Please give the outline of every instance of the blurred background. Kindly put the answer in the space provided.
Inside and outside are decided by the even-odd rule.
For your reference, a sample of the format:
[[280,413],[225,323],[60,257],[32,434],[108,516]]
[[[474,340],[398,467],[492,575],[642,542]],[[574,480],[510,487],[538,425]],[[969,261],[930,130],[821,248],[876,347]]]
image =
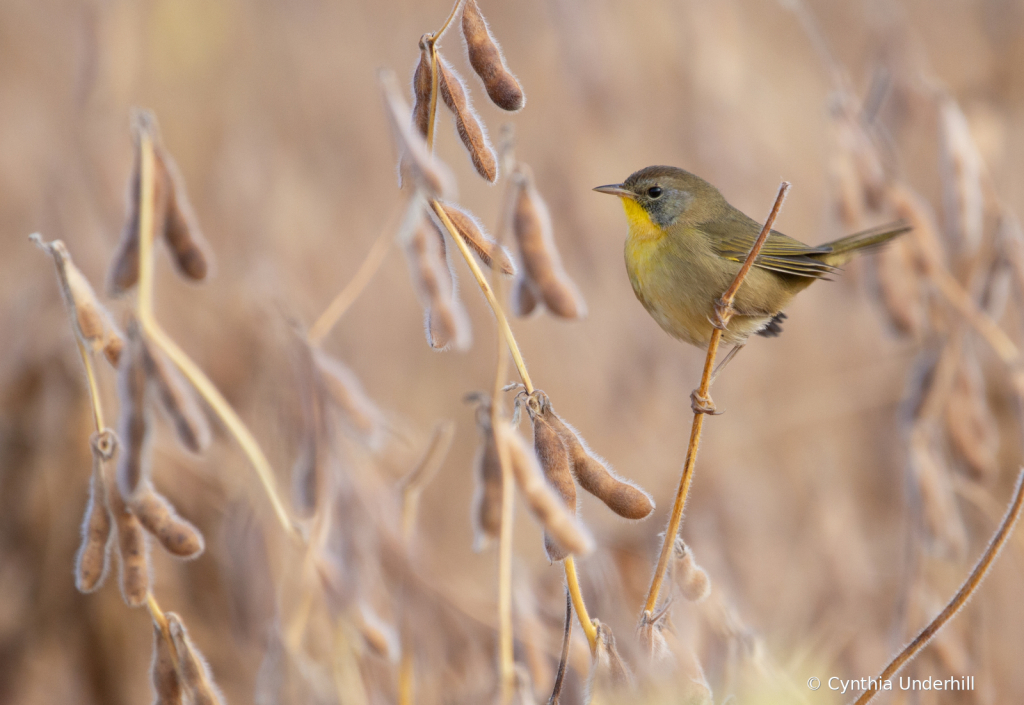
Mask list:
[[[157,260],[156,315],[250,424],[286,489],[296,452],[295,385],[287,320],[309,326],[353,275],[382,228],[392,227],[403,201],[375,77],[380,66],[411,76],[420,35],[438,28],[451,8],[447,3],[191,0],[73,2],[8,0],[0,5],[0,477],[0,703],[137,703],[148,701],[151,630],[147,614],[124,606],[113,580],[93,596],[76,593],[72,572],[90,470],[88,395],[51,262],[27,241],[31,231],[62,241],[99,291],[119,235],[132,156],[128,116],[133,105],[153,109],[217,261],[215,277],[200,287],[177,280],[162,253]],[[646,522],[625,523],[587,495],[581,510],[601,549],[578,563],[592,614],[613,625],[628,661],[635,623],[684,456],[703,353],[667,337],[635,300],[622,265],[625,220],[619,204],[590,190],[654,163],[680,166],[706,178],[755,220],[765,218],[781,179],[794,183],[776,228],[813,245],[895,217],[885,207],[842,218],[836,157],[843,151],[837,94],[863,101],[888,178],[908,185],[932,205],[944,243],[954,238],[944,198],[942,100],[958,105],[1003,214],[1024,210],[1024,4],[1010,0],[849,2],[530,0],[479,2],[527,96],[527,108],[511,118],[487,103],[455,31],[445,37],[441,50],[464,75],[491,134],[514,122],[518,158],[531,165],[552,213],[558,248],[590,308],[586,321],[566,323],[546,315],[512,323],[536,384],[613,467],[651,492],[659,507]],[[940,443],[948,510],[963,532],[946,545],[929,533],[909,444],[917,397],[952,325],[942,300],[926,292],[926,322],[895,327],[885,306],[885,285],[873,255],[797,298],[779,339],[755,339],[717,382],[713,399],[727,414],[708,420],[682,533],[714,585],[708,603],[675,605],[677,639],[701,661],[716,703],[738,692],[749,702],[772,689],[730,667],[746,658],[794,687],[775,702],[840,702],[835,693],[807,691],[806,679],[871,676],[956,590],[997,525],[1022,456],[1020,412],[1005,366],[970,329],[961,343],[971,356],[987,470]],[[491,387],[495,352],[493,321],[464,264],[456,266],[476,339],[469,353],[434,353],[424,341],[421,310],[400,248],[392,249],[379,272],[322,345],[355,371],[370,396],[401,432],[381,459],[350,463],[391,483],[412,466],[440,418],[457,422],[453,450],[423,495],[417,534],[419,570],[482,627],[480,657],[492,667],[497,554],[472,552],[472,458],[479,439],[465,393]],[[222,427],[205,457],[181,453],[161,420],[153,452],[154,481],[207,536],[207,553],[187,564],[154,552],[155,593],[163,606],[181,614],[230,702],[336,702],[269,694],[267,656],[287,588],[280,532],[244,457]],[[1024,695],[1018,652],[1024,640],[1024,543],[1014,542],[976,598],[910,669],[915,678],[974,675],[977,690],[963,695],[930,693],[888,702],[1009,703]],[[564,612],[560,567],[547,565],[537,525],[521,506],[515,534],[516,580],[529,586],[550,659],[532,669],[538,696],[548,690]],[[494,229],[503,191],[477,178],[443,110],[439,109],[437,153],[457,173],[461,203]],[[418,702],[483,702],[494,679],[433,681],[426,661]],[[365,666],[371,702],[395,702],[392,665]],[[1021,340],[1017,293],[995,315],[1014,340]],[[116,414],[115,374],[103,363],[99,377],[110,416]],[[586,671],[572,673],[564,702],[577,702]],[[122,322],[127,304],[113,300],[114,316]],[[986,216],[986,237],[1000,225]]]

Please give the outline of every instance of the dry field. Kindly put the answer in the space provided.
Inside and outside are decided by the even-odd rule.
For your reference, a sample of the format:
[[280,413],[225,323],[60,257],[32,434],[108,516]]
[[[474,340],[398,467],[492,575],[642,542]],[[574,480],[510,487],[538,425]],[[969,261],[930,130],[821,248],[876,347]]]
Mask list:
[[[949,602],[987,548],[1011,501],[1024,446],[1024,3],[1007,0],[759,0],[530,0],[477,0],[527,98],[514,115],[493,105],[466,56],[459,15],[436,47],[459,74],[496,151],[488,157],[448,73],[439,79],[434,155],[406,117],[421,36],[445,23],[448,2],[9,1],[0,4],[0,570],[0,704],[145,703],[187,703],[547,703],[563,646],[567,578],[591,618],[574,622],[559,703],[845,703],[862,694],[846,682],[875,675]],[[624,217],[620,205],[590,190],[651,164],[677,165],[705,177],[754,219],[766,218],[781,179],[793,184],[775,227],[812,245],[902,217],[916,229],[798,297],[780,338],[754,340],[713,386],[722,416],[708,416],[680,534],[689,551],[673,557],[651,621],[641,617],[686,452],[704,353],[667,337],[635,299],[623,266]],[[1024,700],[1024,532],[1018,527],[971,600],[901,672],[904,680],[973,677],[974,690],[882,693],[878,703],[1003,705]],[[645,520],[622,519],[585,491],[575,520],[539,478],[533,446],[565,447],[558,416],[657,505]],[[505,278],[478,264],[464,217],[436,200],[438,162],[449,168],[459,203],[506,244],[520,274]],[[90,317],[82,280],[69,275],[79,317],[70,317],[57,276],[65,249],[33,246],[35,232],[45,244],[59,239],[111,317]],[[474,275],[483,272],[508,318],[530,380],[499,349],[499,329]],[[538,198],[546,202],[562,270],[544,239],[539,261],[516,245],[543,225]],[[445,102],[455,104],[478,151],[471,162]],[[382,101],[382,68],[396,74],[402,100]],[[404,190],[396,184],[396,137],[407,153]],[[525,296],[548,302],[530,317],[512,315]],[[645,500],[633,494],[618,513],[646,514]],[[502,525],[502,496],[516,484],[514,511]],[[87,505],[94,533],[78,557]],[[497,266],[504,256],[484,240],[477,243]],[[92,397],[82,360],[89,360],[99,395]],[[437,246],[441,227],[455,288]],[[515,381],[545,394],[499,389]],[[544,548],[543,526],[561,539]],[[560,563],[561,543],[579,555]]]

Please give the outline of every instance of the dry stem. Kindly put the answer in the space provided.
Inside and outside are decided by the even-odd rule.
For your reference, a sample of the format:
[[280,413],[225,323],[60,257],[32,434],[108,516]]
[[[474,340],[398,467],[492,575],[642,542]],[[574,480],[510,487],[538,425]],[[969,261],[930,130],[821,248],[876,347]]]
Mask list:
[[336,296],[310,329],[308,336],[310,342],[315,345],[319,345],[333,327],[359,296],[379,269],[389,251],[392,239],[390,224],[378,237],[371,247],[362,263],[351,280]]
[[272,468],[249,430],[209,379],[176,343],[160,328],[153,314],[153,303],[154,185],[154,148],[151,135],[144,132],[140,137],[141,145],[139,240],[140,266],[138,286],[137,315],[140,323],[148,336],[176,365],[224,423],[242,448],[256,472],[270,500],[275,513],[283,528],[290,534],[301,540],[301,533],[291,519],[277,490]]
[[429,204],[450,234],[468,265],[477,283],[485,297],[497,321],[500,332],[512,356],[518,372],[528,393],[532,393],[534,387],[527,371],[525,363],[510,327],[506,316],[483,272],[475,260],[468,246],[462,238],[445,211],[436,200],[431,200]]
[[436,427],[420,462],[403,479],[401,488],[402,500],[401,514],[403,538],[408,542],[414,534],[420,496],[424,487],[432,480],[448,453],[454,434],[454,423],[450,421],[442,421]]
[[[527,392],[531,394],[534,388],[517,343],[509,325],[508,320],[490,285],[466,244],[444,210],[436,200],[432,199],[430,205],[458,247],[496,319],[500,336],[504,339]],[[436,44],[457,13],[463,0],[457,0],[448,18],[440,30],[427,38],[428,46],[431,53],[432,82],[428,123],[427,145],[432,150],[438,93],[438,61]],[[589,618],[580,589],[572,556],[568,556],[563,562],[567,581],[574,605],[593,653],[597,645],[596,629]],[[507,489],[508,481],[506,469],[508,458],[502,459],[503,487]],[[510,493],[504,492],[503,497],[503,528],[505,524],[504,498]],[[499,443],[499,458],[503,449]],[[492,402],[492,409],[496,402],[496,397]],[[503,543],[507,539],[499,538]]]
[[[956,594],[946,606],[882,671],[876,680],[880,683],[892,677],[902,669],[966,603],[982,582],[1010,535],[1024,505],[1024,469],[1019,473],[1013,496],[1006,514],[984,553],[971,573]],[[864,705],[872,699],[879,690],[875,687],[865,691],[853,704]]]
[[413,705],[414,701],[414,664],[412,651],[404,647],[399,668],[398,681],[398,694],[397,701],[398,705]]
[[[431,207],[446,228],[462,254],[487,301],[496,319],[500,333],[508,348],[527,392],[531,394],[534,388],[520,351],[510,327],[507,318],[483,272],[475,260],[467,245],[461,237],[444,210],[436,200],[431,200]],[[567,581],[573,604],[593,653],[597,644],[597,631],[590,619],[583,599],[575,569],[573,557],[569,555],[563,562]]]
[[[499,667],[503,703],[508,703],[514,695],[515,685],[514,646],[512,616],[512,552],[514,497],[515,487],[510,455],[504,434],[491,431],[494,433],[502,480],[502,501],[499,532],[498,604],[499,620]],[[508,356],[502,331],[497,331],[497,356],[495,377],[491,401],[491,428],[496,429],[505,422],[500,401],[507,374]],[[500,291],[502,284],[500,272],[494,271],[494,287]]]
[[[644,613],[654,613],[679,529],[692,478],[705,414],[695,410],[684,467],[667,529],[664,535],[660,554],[644,608]],[[709,345],[699,389],[697,395],[704,399],[708,399],[712,372],[723,331],[733,314],[732,302],[769,234],[790,186],[785,180],[780,186],[774,205],[759,235],[733,282],[719,301],[714,303],[721,320],[721,327],[715,327]]]
[[98,385],[96,380],[94,368],[90,354],[76,334],[75,340],[83,362],[85,369],[91,404],[94,421],[95,429],[97,433],[102,433],[105,428],[103,412],[100,400]]

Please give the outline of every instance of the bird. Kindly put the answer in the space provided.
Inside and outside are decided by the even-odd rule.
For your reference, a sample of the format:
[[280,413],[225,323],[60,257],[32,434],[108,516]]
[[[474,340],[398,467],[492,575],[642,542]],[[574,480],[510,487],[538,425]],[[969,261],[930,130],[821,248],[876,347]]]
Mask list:
[[[714,306],[732,283],[763,226],[727,202],[719,190],[701,177],[675,166],[649,166],[630,175],[623,183],[595,187],[596,192],[619,196],[629,222],[624,261],[635,296],[663,330],[676,338],[703,349],[708,346],[719,317]],[[905,223],[892,223],[814,247],[772,229],[733,303],[734,313],[722,335],[723,342],[742,347],[753,334],[771,338],[781,333],[784,310],[794,296],[818,279],[829,279],[858,252],[881,245],[911,229]]]

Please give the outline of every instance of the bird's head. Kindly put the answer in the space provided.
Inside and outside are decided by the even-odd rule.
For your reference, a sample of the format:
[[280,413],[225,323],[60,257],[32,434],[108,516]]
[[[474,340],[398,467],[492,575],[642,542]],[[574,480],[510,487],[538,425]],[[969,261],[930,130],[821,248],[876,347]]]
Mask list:
[[665,166],[650,166],[633,173],[623,183],[596,187],[595,191],[621,197],[631,226],[668,228],[679,222],[698,223],[726,203],[717,188],[695,175],[680,168]]

